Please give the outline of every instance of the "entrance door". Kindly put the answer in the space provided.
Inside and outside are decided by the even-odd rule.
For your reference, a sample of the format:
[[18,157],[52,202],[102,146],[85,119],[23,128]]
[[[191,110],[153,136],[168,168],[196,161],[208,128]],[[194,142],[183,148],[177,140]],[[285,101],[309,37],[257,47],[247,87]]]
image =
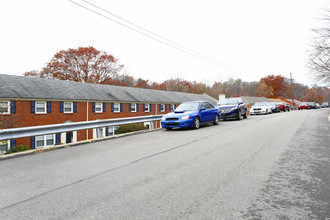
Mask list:
[[73,132],[66,132],[66,143],[72,143],[73,136]]

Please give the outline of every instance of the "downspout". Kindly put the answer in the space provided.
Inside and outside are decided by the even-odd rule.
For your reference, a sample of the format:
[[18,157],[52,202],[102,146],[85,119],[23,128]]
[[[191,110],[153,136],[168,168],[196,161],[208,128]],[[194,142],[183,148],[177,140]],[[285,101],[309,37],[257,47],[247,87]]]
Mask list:
[[[89,101],[87,101],[87,116],[86,121],[89,121],[89,108],[88,110],[89,105]],[[86,129],[86,140],[90,139],[88,137],[88,129]]]
[[[157,102],[156,104],[156,108],[155,106],[156,111],[155,114],[157,115],[158,114],[157,107],[159,106]],[[157,124],[158,124],[156,120],[154,123],[154,127],[157,128]]]

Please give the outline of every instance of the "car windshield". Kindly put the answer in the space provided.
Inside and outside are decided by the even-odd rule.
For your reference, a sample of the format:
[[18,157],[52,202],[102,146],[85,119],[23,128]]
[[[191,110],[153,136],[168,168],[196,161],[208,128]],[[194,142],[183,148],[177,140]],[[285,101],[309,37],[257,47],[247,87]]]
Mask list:
[[230,98],[228,99],[224,99],[220,100],[217,104],[218,106],[223,105],[229,105],[238,104],[238,103],[237,99],[234,99]]
[[264,103],[260,103],[262,102],[258,103],[255,103],[254,107],[255,106],[266,106],[268,104]]
[[195,111],[199,110],[199,103],[197,102],[186,102],[188,103],[183,103],[178,106],[175,110],[175,112],[186,111]]
[[308,103],[307,102],[303,102],[299,105],[308,105]]

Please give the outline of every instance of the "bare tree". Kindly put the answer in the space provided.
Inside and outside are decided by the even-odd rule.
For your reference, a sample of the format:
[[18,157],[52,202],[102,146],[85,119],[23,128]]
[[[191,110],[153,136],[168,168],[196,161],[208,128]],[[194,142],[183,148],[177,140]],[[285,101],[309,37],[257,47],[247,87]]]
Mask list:
[[330,9],[326,9],[323,14],[321,19],[320,19],[322,23],[322,27],[312,29],[313,34],[312,45],[312,49],[309,51],[309,55],[307,65],[310,71],[311,76],[313,77],[316,82],[325,83],[325,84],[330,83]]

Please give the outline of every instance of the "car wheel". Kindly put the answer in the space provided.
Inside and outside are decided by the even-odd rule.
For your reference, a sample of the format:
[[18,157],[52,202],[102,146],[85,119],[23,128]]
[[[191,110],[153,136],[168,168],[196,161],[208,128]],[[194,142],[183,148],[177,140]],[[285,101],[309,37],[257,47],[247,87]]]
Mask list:
[[195,117],[194,122],[194,126],[193,124],[194,129],[198,129],[200,126],[200,119],[197,117]]
[[172,128],[166,128],[166,130],[172,130]]
[[219,123],[219,116],[217,114],[216,116],[213,123],[214,125],[218,125]]
[[241,111],[238,111],[238,114],[236,119],[239,120],[241,120]]
[[268,109],[266,109],[266,114],[265,112],[266,116],[268,113]]
[[243,113],[243,118],[246,119],[247,117],[247,110],[244,115]]

